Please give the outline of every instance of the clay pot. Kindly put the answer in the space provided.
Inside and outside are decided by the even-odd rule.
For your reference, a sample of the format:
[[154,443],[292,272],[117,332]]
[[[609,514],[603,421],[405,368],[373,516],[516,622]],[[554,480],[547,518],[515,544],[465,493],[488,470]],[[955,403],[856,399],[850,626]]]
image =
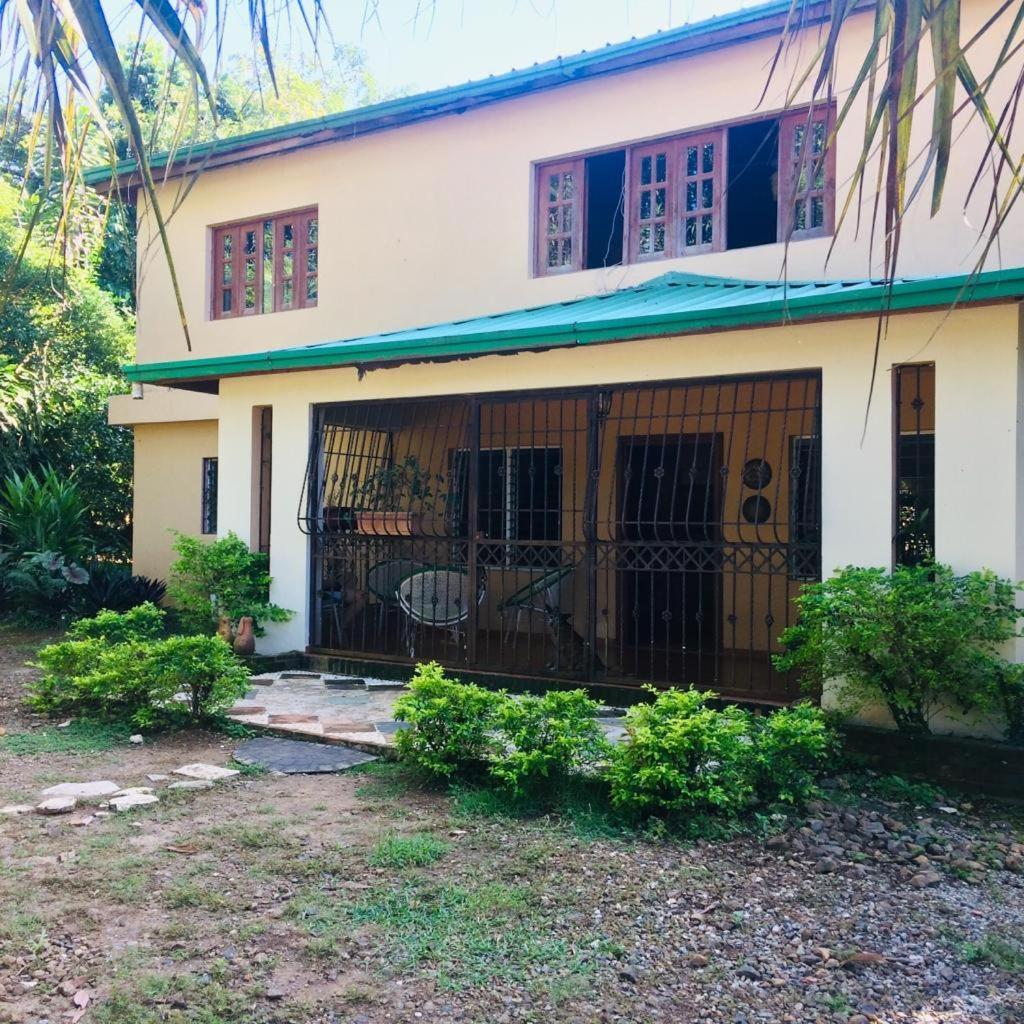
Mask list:
[[230,618],[226,616],[222,616],[219,620],[217,631],[217,635],[221,637],[224,641],[230,645],[233,643],[234,635],[231,626]]
[[233,644],[233,649],[236,654],[242,656],[253,655],[255,648],[254,623],[252,617],[244,616],[240,620]]

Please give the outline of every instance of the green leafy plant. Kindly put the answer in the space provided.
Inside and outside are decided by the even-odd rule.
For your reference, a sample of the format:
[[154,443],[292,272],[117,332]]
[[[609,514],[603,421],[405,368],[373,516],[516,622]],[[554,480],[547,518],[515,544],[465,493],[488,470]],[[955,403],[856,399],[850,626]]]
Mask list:
[[423,468],[415,455],[409,454],[400,462],[384,462],[369,474],[358,490],[360,497],[366,500],[366,507],[371,511],[399,512],[413,509],[426,512],[433,509],[436,500],[442,497],[436,489],[445,483],[443,476]]
[[607,774],[614,806],[640,813],[685,813],[722,812],[734,815],[749,806],[755,796],[750,714],[732,705],[718,711],[708,704],[716,695],[695,690],[670,689],[659,692],[651,688],[655,700],[629,708],[625,717],[626,739],[613,748]]
[[396,747],[403,758],[429,774],[443,777],[482,770],[496,745],[492,732],[496,725],[499,708],[507,698],[504,693],[487,690],[474,684],[464,684],[456,679],[449,679],[439,664],[433,662],[417,666],[408,690],[397,699],[394,706],[395,719],[409,723],[413,727],[396,734]]
[[70,560],[81,557],[89,551],[89,525],[84,504],[75,480],[60,475],[52,469],[46,467],[37,474],[31,471],[10,473],[0,485],[0,548],[19,556],[37,552],[54,552]]
[[140,575],[133,575],[129,566],[116,562],[94,560],[87,565],[89,579],[76,594],[76,608],[83,615],[90,616],[104,610],[124,611],[145,603],[159,604],[166,594],[167,586],[164,581]]
[[172,566],[168,594],[178,610],[183,629],[187,632],[208,633],[215,630],[220,619],[225,616],[235,624],[244,615],[254,618],[257,635],[262,635],[262,623],[286,621],[294,614],[269,601],[271,578],[268,571],[268,559],[264,553],[250,551],[247,544],[232,532],[226,536],[210,543],[179,533],[173,546],[178,556]]
[[800,806],[814,794],[816,779],[836,764],[839,750],[838,738],[821,709],[805,702],[753,720],[754,759],[757,791],[761,799],[769,803],[778,801]]
[[145,603],[124,612],[104,610],[92,617],[79,619],[70,626],[67,633],[68,638],[72,640],[99,639],[111,645],[134,642],[154,641],[160,639],[164,632],[165,612],[151,603]]
[[392,834],[384,837],[378,842],[368,857],[369,864],[374,867],[385,867],[402,868],[412,866],[426,866],[440,859],[451,850],[451,844],[428,834],[420,833],[406,836]]
[[1008,695],[1020,692],[998,648],[1017,634],[1015,599],[1018,586],[986,570],[957,576],[948,565],[898,566],[892,573],[876,568],[847,567],[828,580],[806,586],[798,599],[799,621],[781,634],[785,652],[773,658],[779,671],[803,670],[805,683],[816,686],[829,679],[841,709],[852,713],[873,702],[885,702],[899,730],[909,734],[929,733],[931,720],[940,709],[968,711],[994,707],[1000,702],[999,679],[1007,683]]
[[222,712],[247,690],[249,673],[220,637],[206,635],[161,637],[164,613],[153,605],[144,605],[124,613],[107,612],[74,624],[66,640],[41,648],[36,663],[44,675],[29,686],[27,704],[45,714],[74,714],[88,718],[131,722],[140,729],[210,718]]
[[582,690],[550,691],[542,696],[526,695],[501,701],[495,718],[501,741],[493,751],[489,770],[491,775],[514,792],[521,794],[536,789],[541,783],[557,781],[595,765],[608,754],[608,745],[596,718],[599,705]]
[[88,582],[88,573],[78,564],[55,552],[35,552],[16,558],[0,555],[0,595],[5,603],[17,616],[31,620],[48,621],[58,620],[67,614],[75,603],[75,591]]

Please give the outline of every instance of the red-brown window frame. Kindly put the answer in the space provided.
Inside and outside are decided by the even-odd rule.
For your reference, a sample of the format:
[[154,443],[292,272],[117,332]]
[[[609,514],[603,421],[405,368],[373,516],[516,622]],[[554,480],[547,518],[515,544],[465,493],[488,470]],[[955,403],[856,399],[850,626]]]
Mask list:
[[[583,269],[587,187],[586,158],[615,148],[626,149],[625,214],[623,229],[623,264],[630,264],[726,250],[728,141],[728,128],[755,120],[768,120],[772,115],[747,118],[704,129],[618,147],[608,147],[572,157],[542,162],[535,165],[534,246],[534,276],[549,276]],[[658,152],[667,152],[670,163],[667,194],[666,244],[664,252],[642,254],[638,251],[640,222],[637,191],[642,157]],[[686,148],[714,141],[716,148],[713,173],[712,243],[685,244],[686,194]],[[572,264],[549,269],[546,264],[546,175],[568,169],[574,169],[578,183],[574,199],[573,224],[575,233]],[[785,202],[795,181],[790,162],[783,162],[783,154],[791,149],[794,126],[808,123],[811,107],[775,115],[779,124],[778,154],[779,170],[777,244],[787,240],[787,214],[794,204]],[[834,234],[835,222],[836,141],[830,138],[825,154],[825,188],[810,191],[823,197],[824,217],[822,226],[793,231],[788,240],[798,240]],[[827,139],[834,130],[835,106],[812,108],[827,115]]]
[[[307,207],[214,226],[211,230],[211,318],[219,320],[294,309],[316,307],[318,297],[319,251],[318,207]],[[252,309],[245,306],[246,291],[244,242],[249,231],[255,232],[256,249],[253,287],[255,300]],[[225,265],[230,265],[230,302],[228,308],[224,307]],[[268,262],[272,265],[272,287],[268,294],[264,287],[264,274]],[[268,224],[272,236],[271,257],[268,261],[263,244]],[[292,247],[288,249],[284,246],[285,230],[290,224],[292,232]],[[231,259],[224,259],[224,242],[227,237],[231,237]],[[291,274],[285,274],[285,257],[291,255]],[[287,284],[291,284],[291,302],[287,301]]]
[[[835,142],[830,138],[835,126],[835,108],[818,106],[787,114],[780,118],[778,172],[779,176],[777,241],[799,240],[833,235],[835,227],[835,183],[836,175]],[[810,127],[813,139],[813,124],[824,121],[824,147],[823,160],[816,163],[808,160],[805,148],[799,164],[788,158],[793,150],[795,132],[801,127]],[[806,204],[806,217],[810,220],[812,197],[821,195],[823,207],[823,220],[820,226],[797,229],[793,222],[794,207],[798,199]],[[818,168],[823,172],[823,185],[815,188],[814,182]],[[806,188],[798,188],[801,169],[806,172]]]
[[[535,219],[536,244],[535,267],[537,276],[552,276],[582,269],[582,255],[584,231],[585,204],[581,202],[584,186],[584,160],[580,158],[545,163],[537,166],[535,182],[537,215]],[[570,263],[549,267],[547,259],[548,253],[548,244],[552,237],[548,229],[548,215],[553,206],[564,207],[564,202],[553,202],[549,200],[550,178],[553,174],[560,177],[566,173],[571,173],[575,182],[572,203],[572,223],[570,232],[558,231],[555,235],[558,239],[569,238],[573,255]]]

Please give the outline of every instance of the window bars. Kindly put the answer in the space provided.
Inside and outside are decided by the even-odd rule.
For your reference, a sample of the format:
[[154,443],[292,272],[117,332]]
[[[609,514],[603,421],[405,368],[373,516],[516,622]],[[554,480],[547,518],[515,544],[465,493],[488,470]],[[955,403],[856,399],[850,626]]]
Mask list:
[[[483,672],[601,682],[700,685],[751,698],[787,699],[795,694],[795,681],[777,674],[769,662],[802,581],[820,576],[820,380],[815,372],[517,394],[338,404],[318,408],[298,523],[312,537],[312,647],[375,660],[431,660]],[[458,620],[459,629],[434,628],[427,607],[411,616],[399,598],[404,591],[428,595],[445,590],[444,620]]]

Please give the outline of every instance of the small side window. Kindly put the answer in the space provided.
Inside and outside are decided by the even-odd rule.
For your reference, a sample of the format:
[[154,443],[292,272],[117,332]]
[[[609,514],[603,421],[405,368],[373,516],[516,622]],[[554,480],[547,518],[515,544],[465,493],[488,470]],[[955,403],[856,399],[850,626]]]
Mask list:
[[218,460],[215,456],[202,459],[201,500],[201,533],[205,535],[217,534]]
[[538,168],[537,272],[542,275],[578,270],[582,265],[582,231],[581,202],[583,191],[583,161],[573,160],[557,164],[544,165]]
[[778,213],[779,241],[796,240],[832,234],[834,230],[835,144],[826,145],[833,126],[832,110],[828,108],[799,112],[787,115],[780,123],[779,142],[780,191]]

